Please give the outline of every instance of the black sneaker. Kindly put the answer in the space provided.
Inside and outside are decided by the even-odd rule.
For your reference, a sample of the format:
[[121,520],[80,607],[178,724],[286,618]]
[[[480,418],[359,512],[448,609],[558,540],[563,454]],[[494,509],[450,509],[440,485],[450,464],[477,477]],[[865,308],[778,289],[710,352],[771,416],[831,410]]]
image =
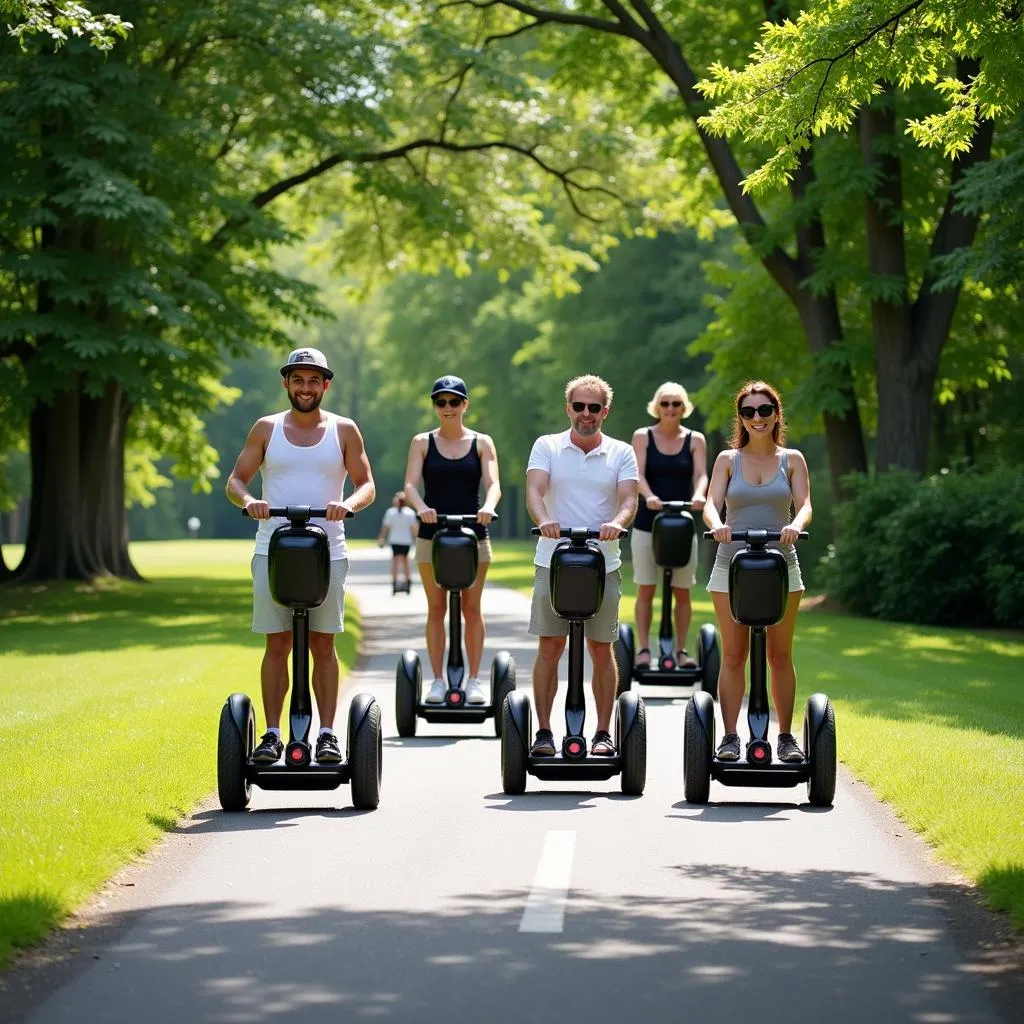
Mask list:
[[716,754],[717,759],[723,761],[738,761],[740,757],[741,749],[740,737],[734,733],[724,735]]
[[269,764],[278,761],[283,753],[284,745],[279,736],[272,732],[268,731],[263,736],[259,744],[252,753],[252,762]]
[[316,751],[315,756],[318,763],[340,763],[343,759],[337,738],[333,732],[326,732],[319,735],[316,744]]
[[531,757],[554,757],[556,753],[553,734],[549,729],[538,729],[535,740],[531,748],[530,753]]
[[794,763],[804,761],[804,755],[792,733],[779,733],[776,749],[777,755],[780,761]]

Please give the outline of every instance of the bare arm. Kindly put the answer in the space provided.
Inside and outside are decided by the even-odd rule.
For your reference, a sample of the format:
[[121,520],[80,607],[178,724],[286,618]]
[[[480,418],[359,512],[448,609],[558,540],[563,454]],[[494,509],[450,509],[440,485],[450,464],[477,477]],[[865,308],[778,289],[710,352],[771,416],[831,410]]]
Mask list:
[[405,479],[405,491],[406,499],[422,522],[436,522],[436,511],[428,508],[419,491],[422,483],[422,471],[427,449],[427,434],[419,434],[414,437],[411,443],[407,463]]
[[647,448],[647,428],[637,428],[632,438],[632,445],[637,461],[639,478],[638,483],[638,493],[640,500],[643,500],[648,508],[656,511],[662,507],[662,503],[658,497],[654,495],[645,477]]
[[708,486],[707,465],[707,449],[705,436],[698,432],[691,432],[691,453],[693,465],[692,490],[692,503],[695,510],[700,510],[705,505]]
[[272,422],[268,419],[261,419],[254,424],[249,433],[245,444],[228,479],[225,490],[229,500],[238,507],[247,509],[253,518],[262,519],[270,518],[267,503],[255,498],[249,491],[248,486],[262,464],[272,431]]
[[478,453],[481,459],[482,479],[485,490],[483,503],[478,513],[478,521],[485,524],[490,522],[495,512],[497,504],[501,496],[498,462],[495,446],[492,439],[487,435],[478,435]]
[[790,524],[782,530],[781,543],[796,543],[798,533],[806,528],[812,518],[812,509],[810,497],[809,474],[804,456],[797,449],[789,449],[789,460],[790,478],[795,512],[794,517]]
[[720,512],[724,503],[732,468],[733,449],[726,449],[717,456],[713,469],[708,496],[703,512],[704,522],[715,535],[715,540],[724,543],[731,541],[731,529],[721,521]]
[[620,531],[627,528],[635,517],[637,506],[638,482],[634,480],[623,480],[618,483],[616,489],[616,498],[618,506],[615,514],[608,523],[602,524],[600,530],[601,540],[613,540],[618,538]]
[[540,529],[543,536],[555,539],[559,537],[560,524],[550,519],[544,501],[549,486],[550,474],[543,470],[533,469],[527,471],[526,480],[526,503],[529,514]]
[[[374,480],[361,433],[353,420],[341,419],[339,423],[340,440],[343,446],[345,467],[354,486],[354,490],[347,500],[338,504],[353,512],[358,512],[371,504],[376,496]],[[331,513],[330,503],[328,507],[328,519],[332,518]],[[339,518],[345,517],[343,510]]]

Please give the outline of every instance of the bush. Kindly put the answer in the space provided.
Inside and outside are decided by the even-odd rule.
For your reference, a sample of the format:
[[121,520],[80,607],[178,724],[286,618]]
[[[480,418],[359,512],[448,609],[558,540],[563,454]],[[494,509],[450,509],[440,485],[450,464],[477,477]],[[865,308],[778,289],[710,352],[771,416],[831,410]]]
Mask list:
[[900,470],[876,478],[856,477],[845,480],[854,496],[836,510],[837,540],[822,567],[827,590],[852,612],[894,620],[939,625],[1020,627],[1024,617],[1024,473],[1006,468],[983,474],[971,472],[947,473],[922,480]]

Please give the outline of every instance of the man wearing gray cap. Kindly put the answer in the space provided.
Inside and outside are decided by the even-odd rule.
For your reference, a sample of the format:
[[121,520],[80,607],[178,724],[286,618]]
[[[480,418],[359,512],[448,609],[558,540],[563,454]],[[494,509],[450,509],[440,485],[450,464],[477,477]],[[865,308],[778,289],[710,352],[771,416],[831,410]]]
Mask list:
[[[269,507],[301,504],[328,509],[326,519],[311,520],[326,530],[330,543],[331,568],[329,593],[322,605],[310,611],[309,645],[313,662],[312,684],[321,723],[315,754],[320,763],[339,763],[343,756],[333,728],[338,701],[339,669],[333,636],[343,630],[344,589],[348,568],[344,527],[344,516],[367,507],[375,498],[375,486],[360,431],[352,420],[321,410],[320,406],[334,376],[323,351],[308,347],[293,350],[280,370],[291,407],[287,411],[263,417],[254,424],[225,487],[228,498],[259,521],[252,567],[254,586],[253,631],[267,635],[261,671],[262,691],[267,730],[253,754],[253,761],[272,764],[283,755],[280,721],[289,684],[288,665],[292,639],[290,610],[273,602],[269,589],[268,548],[273,529],[287,521],[269,518]],[[262,477],[262,498],[253,497],[247,486],[259,470]],[[345,477],[351,477],[354,492],[343,501]]]

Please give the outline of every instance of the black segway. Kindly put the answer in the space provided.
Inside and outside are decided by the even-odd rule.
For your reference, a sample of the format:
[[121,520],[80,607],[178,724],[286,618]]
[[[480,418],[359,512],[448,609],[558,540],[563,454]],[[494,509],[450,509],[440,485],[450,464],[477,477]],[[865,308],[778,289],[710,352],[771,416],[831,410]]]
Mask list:
[[685,710],[684,745],[684,794],[688,803],[707,804],[711,779],[728,786],[767,787],[791,787],[807,781],[809,802],[814,806],[831,806],[835,794],[837,762],[834,711],[826,694],[814,693],[807,700],[803,727],[804,761],[795,763],[772,763],[772,749],[767,740],[769,713],[767,678],[766,629],[784,618],[788,595],[788,568],[783,552],[765,547],[767,541],[780,541],[780,532],[763,530],[733,530],[731,538],[749,545],[733,554],[729,570],[730,611],[736,622],[750,627],[750,687],[747,716],[750,738],[746,750],[746,761],[720,761],[715,755],[714,703],[709,694],[695,691]]
[[491,667],[491,703],[476,705],[467,705],[465,688],[466,674],[462,645],[461,591],[471,587],[478,573],[479,546],[476,534],[471,528],[476,522],[476,514],[464,515],[438,514],[438,523],[442,528],[435,533],[432,543],[432,564],[434,581],[449,594],[448,620],[449,630],[446,671],[447,688],[444,704],[428,704],[422,701],[422,669],[418,653],[411,649],[405,651],[399,661],[396,673],[396,718],[400,737],[415,737],[418,717],[433,723],[476,723],[494,717],[495,736],[501,736],[502,722],[500,710],[505,696],[515,689],[515,663],[509,651],[502,650],[495,655]]
[[409,594],[411,586],[411,581],[408,577],[400,579],[394,579],[392,582],[392,594],[395,595],[400,593]]
[[658,643],[658,656],[647,666],[637,666],[634,660],[636,651],[633,627],[627,624],[620,624],[615,653],[619,675],[619,693],[629,690],[632,680],[648,685],[697,686],[715,699],[720,665],[720,653],[715,625],[706,623],[699,628],[696,655],[697,667],[684,667],[677,663],[674,642],[673,597],[671,582],[673,570],[689,564],[695,527],[689,511],[691,503],[687,501],[667,501],[652,522],[652,546],[655,563],[662,569],[662,607]]
[[566,732],[560,753],[552,757],[533,757],[529,753],[533,735],[531,703],[525,693],[516,690],[506,697],[502,711],[502,781],[505,794],[521,794],[525,790],[527,773],[543,780],[604,780],[620,774],[623,793],[642,796],[646,780],[646,727],[644,702],[636,692],[620,693],[615,709],[614,738],[616,756],[588,756],[584,733],[585,713],[584,684],[584,621],[595,616],[601,607],[605,585],[605,555],[595,542],[600,531],[582,528],[560,530],[562,540],[553,552],[550,567],[551,606],[558,616],[569,621],[568,683],[565,701]]
[[381,711],[375,699],[368,693],[355,694],[348,712],[347,760],[337,764],[314,764],[308,738],[313,718],[309,681],[309,611],[323,603],[330,585],[329,541],[324,530],[308,520],[326,516],[326,509],[304,506],[270,507],[270,516],[289,518],[289,525],[279,526],[271,536],[268,561],[270,588],[274,600],[292,610],[292,681],[289,714],[290,738],[282,761],[272,764],[254,763],[251,759],[255,744],[255,713],[250,698],[244,693],[232,693],[221,710],[218,741],[218,793],[224,811],[241,811],[249,804],[252,785],[269,790],[331,790],[350,782],[353,805],[359,809],[374,809],[379,805],[382,744]]

